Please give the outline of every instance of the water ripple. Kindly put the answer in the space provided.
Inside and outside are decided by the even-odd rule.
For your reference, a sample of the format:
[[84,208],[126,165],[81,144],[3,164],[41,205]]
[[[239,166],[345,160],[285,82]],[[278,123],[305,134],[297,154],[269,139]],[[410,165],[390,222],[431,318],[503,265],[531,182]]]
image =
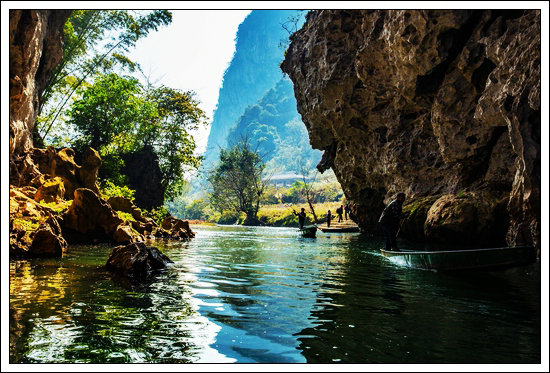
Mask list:
[[175,263],[157,277],[156,281],[135,289],[123,288],[113,282],[103,266],[111,249],[107,246],[72,246],[64,258],[10,262],[10,362],[114,362],[210,363],[225,362],[396,363],[516,363],[540,361],[540,292],[540,269],[464,277],[414,270],[390,263],[377,252],[382,243],[356,235],[320,235],[315,239],[298,239],[294,228],[198,227],[196,239],[183,243],[157,241],[158,245]]

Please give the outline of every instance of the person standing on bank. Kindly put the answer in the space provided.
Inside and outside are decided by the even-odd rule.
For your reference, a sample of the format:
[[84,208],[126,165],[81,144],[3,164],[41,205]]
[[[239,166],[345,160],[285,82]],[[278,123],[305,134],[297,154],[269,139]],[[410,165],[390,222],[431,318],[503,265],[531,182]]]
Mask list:
[[301,208],[301,212],[297,214],[295,210],[293,210],[294,214],[298,216],[300,229],[304,229],[303,228],[305,222],[306,216],[305,208]]
[[343,221],[342,215],[343,213],[343,205],[340,206],[340,207],[336,209],[336,212],[338,216],[338,222],[339,224],[342,220]]
[[326,216],[327,218],[327,228],[331,227],[330,226],[331,221],[332,217],[331,211],[329,209]]
[[346,202],[344,209],[344,214],[345,220],[348,220],[348,217],[350,213],[350,207]]
[[402,205],[406,198],[405,193],[397,193],[396,199],[386,206],[381,215],[379,221],[386,240],[386,251],[400,251],[397,247],[396,238],[400,224],[400,220],[406,217],[402,212]]

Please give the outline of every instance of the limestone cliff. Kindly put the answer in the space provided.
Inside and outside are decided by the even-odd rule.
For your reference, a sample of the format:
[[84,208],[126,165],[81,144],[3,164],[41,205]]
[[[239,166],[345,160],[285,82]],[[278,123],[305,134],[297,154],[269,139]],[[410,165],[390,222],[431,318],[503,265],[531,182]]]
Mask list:
[[10,21],[9,30],[10,55],[9,62],[9,77],[10,87],[9,91],[10,109],[10,171],[17,171],[12,166],[12,160],[32,146],[32,133],[41,95],[57,65],[61,60],[63,55],[62,48],[63,26],[72,10],[9,10],[9,17]]
[[333,168],[361,228],[374,231],[382,207],[399,191],[407,192],[411,217],[405,221],[403,232],[411,238],[493,245],[540,244],[540,12],[535,10],[401,10],[324,10],[309,13],[304,27],[293,35],[282,68],[293,79],[299,111],[307,127],[312,147],[325,151],[318,169]]
[[253,10],[239,26],[236,38],[235,53],[230,64],[224,74],[223,84],[219,92],[218,104],[214,113],[203,165],[207,170],[212,164],[218,161],[219,149],[227,146],[227,138],[231,129],[243,114],[248,106],[256,103],[282,78],[282,74],[278,66],[283,58],[284,51],[278,47],[279,43],[289,37],[288,33],[281,25],[299,13],[295,10]]

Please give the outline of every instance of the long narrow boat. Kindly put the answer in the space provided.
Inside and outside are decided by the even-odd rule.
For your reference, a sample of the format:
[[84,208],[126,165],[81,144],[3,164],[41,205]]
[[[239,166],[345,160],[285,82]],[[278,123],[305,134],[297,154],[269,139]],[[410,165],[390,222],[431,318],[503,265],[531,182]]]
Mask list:
[[311,226],[306,226],[301,229],[299,229],[299,231],[302,237],[311,238],[315,238],[316,236],[317,226],[313,225],[309,225]]
[[359,232],[360,228],[357,226],[349,226],[347,227],[343,227],[325,228],[321,227],[319,228],[322,232],[329,233],[344,233]]
[[532,246],[520,246],[516,247],[490,248],[480,249],[437,251],[388,251],[381,249],[382,254],[393,262],[399,264],[417,268],[446,271],[505,268],[524,265],[536,261],[536,249]]

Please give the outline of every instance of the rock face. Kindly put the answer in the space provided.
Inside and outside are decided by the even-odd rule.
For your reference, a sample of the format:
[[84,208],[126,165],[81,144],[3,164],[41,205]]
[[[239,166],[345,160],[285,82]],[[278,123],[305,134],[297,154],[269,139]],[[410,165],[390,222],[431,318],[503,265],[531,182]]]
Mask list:
[[[122,155],[125,165],[122,171],[128,178],[130,187],[136,191],[135,198],[135,203],[138,207],[148,209],[156,208],[163,205],[164,199],[165,188],[162,183],[162,175],[159,164],[158,158],[151,147],[145,146],[142,150],[132,153]],[[142,176],[147,174],[147,178]]]
[[75,242],[90,242],[94,238],[105,238],[109,241],[117,243],[132,243],[145,240],[143,236],[133,230],[131,226],[123,221],[108,203],[91,190],[83,188],[74,191],[74,199],[70,207],[63,217],[65,235],[71,237],[70,241]]
[[[459,240],[482,241],[488,245],[540,244],[540,12],[535,10],[454,10],[398,11],[324,10],[309,13],[305,26],[291,37],[292,41],[281,67],[293,79],[298,108],[307,127],[312,147],[325,151],[318,169],[332,168],[340,182],[358,223],[364,230],[373,231],[381,211],[397,192],[404,191],[409,199],[408,210],[423,205],[414,218],[404,222],[403,233],[418,239],[444,240],[449,232]],[[503,211],[505,219],[496,219]],[[478,222],[487,224],[479,230]]]
[[63,25],[71,13],[71,10],[9,10],[10,23],[9,28],[10,57],[9,76],[10,87],[9,91],[10,109],[10,160],[32,147],[32,133],[41,95],[49,80],[53,71],[62,58],[62,47]]
[[143,280],[148,278],[159,270],[167,267],[168,263],[174,262],[156,248],[146,246],[144,242],[139,242],[128,245],[115,247],[110,255],[106,264],[106,268],[113,273],[120,276],[128,277],[135,280]]

